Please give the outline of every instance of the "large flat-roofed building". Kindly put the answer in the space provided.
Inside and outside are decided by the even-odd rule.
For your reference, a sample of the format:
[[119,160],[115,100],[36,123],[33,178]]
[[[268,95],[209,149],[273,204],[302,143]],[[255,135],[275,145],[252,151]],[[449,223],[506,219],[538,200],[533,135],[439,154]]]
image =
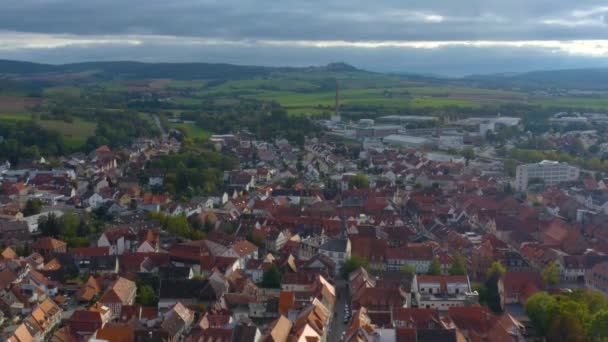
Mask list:
[[384,116],[377,118],[378,121],[387,123],[402,124],[400,125],[411,123],[430,123],[434,122],[438,120],[438,118],[433,116],[425,116],[403,115],[390,115],[388,116]]
[[516,168],[516,187],[519,191],[523,191],[527,190],[530,181],[534,179],[540,179],[547,185],[552,185],[564,182],[577,180],[579,178],[580,170],[578,167],[572,166],[564,162],[551,161],[545,160],[538,163],[521,165]]
[[430,139],[419,137],[404,135],[396,134],[391,135],[387,136],[383,139],[384,144],[395,145],[404,147],[419,148],[428,147],[432,145],[432,141]]
[[395,134],[400,130],[400,126],[396,125],[374,125],[376,126],[363,127],[359,126],[356,130],[357,137],[362,138],[382,138],[390,135]]

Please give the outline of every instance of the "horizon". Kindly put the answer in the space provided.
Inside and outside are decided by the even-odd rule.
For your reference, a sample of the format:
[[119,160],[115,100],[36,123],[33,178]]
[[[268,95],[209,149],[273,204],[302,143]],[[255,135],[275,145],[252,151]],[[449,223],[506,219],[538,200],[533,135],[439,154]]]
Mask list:
[[518,75],[537,72],[550,72],[603,69],[608,69],[608,66],[602,67],[598,66],[551,69],[535,69],[524,71],[507,71],[484,73],[480,73],[457,75],[452,75],[406,71],[387,71],[368,69],[342,61],[333,61],[323,64],[300,65],[296,66],[290,65],[262,65],[216,62],[200,62],[194,61],[190,62],[156,61],[120,60],[91,60],[75,62],[57,63],[30,61],[32,60],[21,60],[0,58],[0,62],[32,63],[33,64],[54,66],[58,67],[61,66],[94,63],[130,63],[153,64],[188,64],[229,65],[243,67],[264,67],[280,69],[285,68],[303,69],[308,68],[319,68],[326,67],[332,64],[343,64],[358,69],[359,71],[366,72],[386,74],[392,74],[404,76],[412,75],[413,76],[431,77],[450,79],[455,79],[479,76],[491,76]]

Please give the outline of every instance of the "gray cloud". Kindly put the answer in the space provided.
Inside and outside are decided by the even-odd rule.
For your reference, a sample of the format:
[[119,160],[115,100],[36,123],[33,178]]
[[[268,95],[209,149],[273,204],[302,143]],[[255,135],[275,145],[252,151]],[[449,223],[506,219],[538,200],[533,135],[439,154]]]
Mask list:
[[[0,14],[0,29],[15,31],[84,34],[144,34],[215,37],[231,39],[295,39],[354,40],[460,40],[483,39],[487,40],[542,39],[608,39],[608,31],[603,17],[608,11],[602,1],[540,0],[471,0],[465,1],[443,0],[438,1],[350,0],[281,0],[226,0],[222,1],[208,0],[102,0],[4,0]],[[562,25],[567,22],[577,23],[581,25]]]
[[[454,74],[496,71],[519,71],[539,68],[576,67],[605,64],[603,57],[608,56],[608,5],[605,1],[589,0],[468,0],[464,1],[444,0],[280,0],[3,0],[0,10],[0,40],[0,58],[13,58],[60,63],[73,61],[131,59],[136,60],[229,62],[243,64],[286,65],[309,65],[341,60],[375,70],[432,72]],[[424,48],[414,48],[411,42],[425,42]]]

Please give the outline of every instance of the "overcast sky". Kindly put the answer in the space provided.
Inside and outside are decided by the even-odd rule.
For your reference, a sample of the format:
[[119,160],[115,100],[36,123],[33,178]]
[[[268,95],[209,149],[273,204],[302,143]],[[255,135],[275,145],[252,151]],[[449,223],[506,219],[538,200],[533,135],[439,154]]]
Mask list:
[[365,69],[380,71],[430,73],[456,76],[464,74],[608,66],[608,1],[576,0],[256,0],[0,0],[0,58],[56,63],[102,60],[129,60],[179,62],[183,61],[218,62],[257,65],[303,66],[343,61]]

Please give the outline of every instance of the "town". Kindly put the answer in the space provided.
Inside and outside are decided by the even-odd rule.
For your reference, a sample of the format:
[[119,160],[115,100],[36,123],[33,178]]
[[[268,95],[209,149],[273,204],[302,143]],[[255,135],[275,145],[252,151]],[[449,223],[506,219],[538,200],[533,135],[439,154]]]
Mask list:
[[[431,116],[389,116],[348,122],[337,114],[329,120],[316,120],[318,133],[308,135],[301,145],[280,137],[264,140],[245,129],[207,138],[203,162],[190,139],[177,129],[169,129],[157,138],[139,138],[124,148],[97,147],[90,153],[71,153],[50,162],[43,157],[21,158],[16,166],[7,161],[1,166],[0,229],[0,317],[4,341],[238,341],[536,341],[548,334],[572,334],[579,322],[566,314],[556,322],[542,317],[549,306],[585,304],[590,334],[606,339],[606,317],[595,313],[608,308],[608,185],[605,181],[602,160],[608,149],[604,126],[608,116],[596,113],[557,113],[546,123],[552,127],[541,134],[531,133],[520,118],[500,116],[446,120]],[[562,152],[530,155],[529,146]]]

